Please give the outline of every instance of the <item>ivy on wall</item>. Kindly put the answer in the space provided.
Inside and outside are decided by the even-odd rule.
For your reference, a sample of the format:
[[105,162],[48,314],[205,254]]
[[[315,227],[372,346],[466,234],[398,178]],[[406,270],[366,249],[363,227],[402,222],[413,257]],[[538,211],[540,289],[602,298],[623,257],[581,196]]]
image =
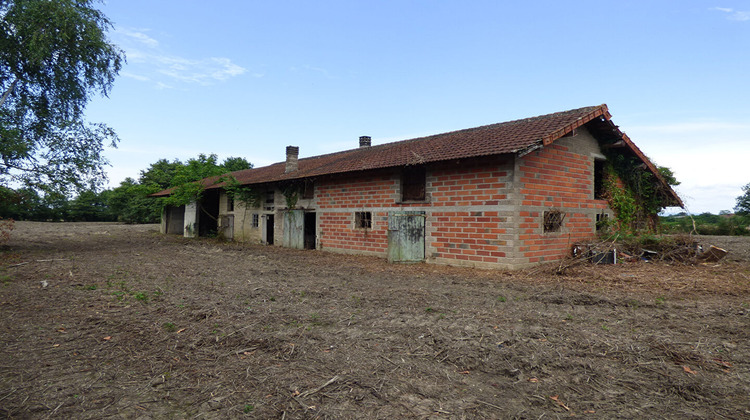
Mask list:
[[229,196],[236,201],[244,203],[248,206],[259,208],[262,202],[262,196],[260,192],[248,186],[240,184],[233,176],[224,176],[221,180],[225,182],[224,189]]
[[[607,153],[607,162],[604,169],[604,194],[616,216],[610,227],[623,234],[635,234],[655,231],[658,223],[657,215],[669,200],[669,192],[638,158],[621,154]],[[676,179],[673,184],[677,184]]]

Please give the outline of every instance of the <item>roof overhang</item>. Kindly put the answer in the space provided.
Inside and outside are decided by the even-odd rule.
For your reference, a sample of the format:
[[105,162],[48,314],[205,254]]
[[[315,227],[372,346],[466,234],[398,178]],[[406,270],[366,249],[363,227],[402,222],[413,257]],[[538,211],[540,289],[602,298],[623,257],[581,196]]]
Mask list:
[[588,114],[571,123],[540,139],[543,145],[548,145],[574,131],[575,129],[585,125],[590,129],[595,137],[607,140],[612,144],[627,150],[639,159],[654,176],[668,194],[670,202],[665,204],[676,206],[684,208],[684,203],[671,186],[665,180],[654,163],[634,144],[634,142],[611,121],[612,117],[608,110],[606,104],[602,104]]

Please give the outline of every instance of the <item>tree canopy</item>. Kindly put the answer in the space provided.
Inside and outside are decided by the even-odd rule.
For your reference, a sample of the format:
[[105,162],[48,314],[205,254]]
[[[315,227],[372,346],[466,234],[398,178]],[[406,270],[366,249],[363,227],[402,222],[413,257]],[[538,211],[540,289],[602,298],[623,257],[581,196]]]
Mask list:
[[742,188],[744,194],[736,198],[737,205],[734,209],[737,213],[744,214],[750,214],[750,182]]
[[98,10],[93,7],[94,0],[0,0],[0,134],[0,185],[20,184],[46,191],[68,192],[72,190],[83,190],[101,185],[106,178],[102,168],[107,163],[101,153],[105,144],[115,145],[118,139],[114,131],[105,125],[88,123],[84,118],[84,109],[93,94],[107,95],[125,59],[122,51],[108,41],[106,34],[111,27],[110,21]]

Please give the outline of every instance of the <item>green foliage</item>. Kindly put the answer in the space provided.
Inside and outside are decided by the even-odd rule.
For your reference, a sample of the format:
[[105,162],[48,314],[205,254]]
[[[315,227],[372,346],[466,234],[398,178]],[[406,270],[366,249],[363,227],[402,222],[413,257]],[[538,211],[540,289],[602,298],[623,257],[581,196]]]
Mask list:
[[244,158],[240,157],[228,157],[223,161],[222,166],[225,172],[233,172],[243,170],[250,169],[254,166]]
[[159,221],[161,213],[161,204],[158,200],[148,197],[149,194],[154,193],[160,190],[159,186],[155,184],[140,184],[131,178],[126,178],[119,186],[108,192],[108,204],[110,212],[116,217],[116,220],[127,223],[155,223]]
[[114,216],[110,213],[110,209],[107,204],[107,194],[99,193],[89,190],[81,192],[75,199],[68,202],[66,207],[67,213],[64,219],[70,221],[105,221],[114,220]]
[[295,208],[299,198],[299,188],[295,185],[290,185],[283,189],[283,195],[284,195],[287,207],[290,210]]
[[689,216],[684,213],[680,214],[660,217],[660,225],[664,233],[695,233],[703,235],[750,235],[750,214],[743,215],[739,214],[724,214],[716,215],[709,213],[705,213],[694,216]]
[[743,194],[735,199],[737,203],[734,209],[737,213],[744,215],[750,215],[750,183],[749,183],[742,188]]
[[93,94],[107,95],[124,60],[124,54],[107,40],[106,33],[111,26],[107,18],[92,6],[93,0],[2,0],[0,6],[0,104],[0,183],[7,184],[14,182],[44,191],[54,191],[66,195],[72,190],[81,191],[99,187],[105,178],[103,167],[107,162],[101,153],[105,144],[115,145],[118,139],[113,130],[102,124],[91,124],[84,121],[83,110]]
[[[629,235],[656,230],[656,215],[671,201],[670,192],[646,167],[637,157],[613,153],[608,153],[608,159],[605,167],[606,175],[604,182],[605,194],[616,217],[614,227],[618,232]],[[672,171],[665,167],[657,167],[660,174],[669,185],[679,185]]]
[[[99,192],[93,189],[82,190],[77,196],[71,199],[64,194],[53,191],[42,191],[28,186],[14,190],[0,185],[0,217],[7,219],[49,221],[118,221],[126,223],[157,223],[160,219],[162,207],[168,203],[179,205],[186,204],[200,197],[204,189],[202,184],[189,182],[225,173],[230,169],[253,167],[244,158],[228,158],[219,166],[216,155],[201,155],[184,163],[176,159],[172,161],[161,159],[140,172],[140,179],[127,178],[117,187]],[[259,194],[248,187],[240,185],[232,176],[216,177],[215,182],[228,181],[227,191],[235,195],[235,198],[259,206],[261,198]],[[175,193],[168,199],[156,199],[148,195],[176,186]]]
[[206,186],[212,185],[221,182],[226,178],[219,177],[228,172],[227,167],[232,169],[239,168],[249,169],[253,165],[241,158],[229,158],[221,165],[218,164],[218,156],[214,154],[206,155],[201,153],[197,158],[188,160],[185,164],[178,168],[170,186],[175,188],[171,195],[164,200],[166,204],[177,206],[187,204],[193,201],[199,201]]
[[262,194],[258,191],[248,186],[241,185],[233,176],[229,175],[223,177],[221,179],[225,184],[224,189],[231,198],[238,202],[242,202],[249,206],[259,208],[262,202]]
[[677,186],[681,184],[676,178],[674,173],[670,168],[661,166],[657,166],[659,173],[666,182],[671,186]]
[[181,167],[183,166],[183,163],[176,159],[171,162],[166,159],[161,159],[150,165],[148,169],[141,171],[138,183],[145,186],[154,187],[158,188],[158,191],[166,189],[174,185],[173,181]]
[[627,233],[632,232],[633,224],[637,216],[638,209],[634,195],[631,189],[624,187],[620,187],[617,183],[617,175],[612,165],[606,165],[606,178],[604,182],[604,187],[607,194],[609,205],[615,213],[617,219],[616,224],[617,230]]

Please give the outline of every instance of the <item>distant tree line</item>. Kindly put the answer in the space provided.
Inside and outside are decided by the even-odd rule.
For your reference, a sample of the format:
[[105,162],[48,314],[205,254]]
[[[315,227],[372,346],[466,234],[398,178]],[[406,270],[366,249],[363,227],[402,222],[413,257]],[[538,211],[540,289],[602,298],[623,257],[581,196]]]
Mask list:
[[158,223],[160,218],[163,200],[150,197],[147,195],[160,191],[209,177],[223,174],[234,171],[252,168],[252,164],[243,158],[231,157],[219,163],[216,155],[201,154],[197,157],[185,161],[161,159],[140,172],[139,179],[127,178],[116,188],[97,191],[92,189],[83,191],[74,197],[70,197],[58,192],[42,192],[31,187],[24,187],[16,189],[0,186],[0,218],[8,219],[38,221],[117,221],[127,223]]
[[737,213],[732,214],[728,211],[722,211],[718,215],[710,213],[705,213],[691,216],[684,212],[673,215],[660,217],[660,223],[662,232],[667,233],[694,233],[704,235],[750,235],[750,215]]

